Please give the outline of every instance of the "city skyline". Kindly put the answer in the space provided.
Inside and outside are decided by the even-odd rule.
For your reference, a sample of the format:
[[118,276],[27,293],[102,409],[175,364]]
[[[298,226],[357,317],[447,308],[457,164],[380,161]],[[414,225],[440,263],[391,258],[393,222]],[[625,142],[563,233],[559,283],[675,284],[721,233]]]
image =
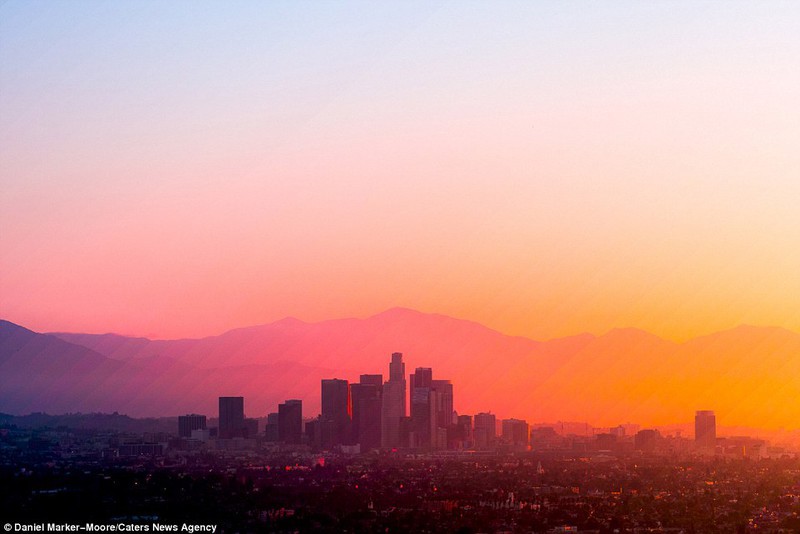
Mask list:
[[[638,330],[617,330],[602,336],[580,336],[543,342],[504,336],[475,323],[397,308],[365,320],[338,320],[314,324],[290,321],[230,332],[224,336],[199,340],[157,341],[116,336],[73,334],[39,334],[0,320],[0,352],[6,356],[0,364],[0,412],[20,414],[42,411],[53,413],[116,411],[138,417],[161,416],[195,412],[210,413],[209,399],[216,395],[242,394],[262,406],[296,398],[307,399],[306,410],[318,410],[319,379],[335,376],[373,380],[383,370],[382,356],[399,346],[411,355],[410,367],[431,366],[458,385],[464,413],[477,413],[489,406],[500,415],[536,421],[582,421],[601,427],[629,421],[658,426],[680,424],[700,406],[713,406],[723,425],[780,433],[797,429],[798,411],[793,379],[800,336],[781,329],[740,328],[678,345]],[[400,383],[384,390],[399,399],[395,417],[405,416],[411,391],[402,385],[408,379],[396,370]],[[63,372],[52,373],[58,359],[63,360]]]
[[[394,349],[424,360],[462,388],[468,413],[490,404],[499,412],[528,420],[585,419],[600,426],[619,419],[666,425],[712,403],[720,422],[767,429],[796,428],[800,417],[800,294],[798,130],[800,7],[792,3],[709,2],[700,6],[631,2],[608,5],[405,3],[328,5],[235,3],[98,4],[80,0],[68,3],[4,2],[0,7],[0,241],[0,318],[49,336],[32,336],[7,323],[0,406],[10,412],[46,410],[88,411],[104,405],[135,415],[198,409],[202,389],[212,398],[237,388],[258,403],[309,396],[321,376],[351,376],[350,371],[385,372],[377,356]],[[56,355],[87,371],[71,376],[72,364],[52,367]],[[48,347],[40,354],[20,339]]]
[[[507,452],[524,452],[534,448],[550,448],[564,444],[554,436],[575,436],[575,424],[571,425],[572,432],[564,433],[563,422],[560,428],[513,417],[499,419],[491,411],[474,414],[458,414],[454,400],[454,386],[450,380],[434,379],[433,368],[418,367],[408,375],[408,406],[404,401],[398,406],[399,401],[406,398],[406,381],[399,378],[406,368],[402,353],[393,352],[389,364],[389,377],[384,383],[382,374],[361,374],[358,383],[338,378],[321,378],[321,411],[316,417],[303,416],[301,399],[291,399],[278,404],[278,412],[268,412],[263,433],[254,424],[255,431],[248,432],[245,417],[243,397],[219,397],[218,430],[213,436],[224,441],[233,438],[264,438],[266,442],[281,443],[289,447],[301,445],[321,450],[340,450],[351,454],[367,453],[376,449],[389,450],[404,449],[426,451],[461,450],[493,450],[501,446]],[[593,437],[601,447],[615,450],[624,443],[619,439],[627,437],[636,450],[653,453],[657,447],[663,447],[663,437],[657,428],[643,428],[638,424],[628,422],[599,430],[594,427],[580,435]],[[717,425],[714,410],[697,410],[695,414],[694,453],[711,457],[717,454]],[[195,439],[189,427],[206,430],[206,417],[192,414],[178,417],[179,437]],[[750,446],[760,450],[767,442],[746,436],[736,436],[744,455],[753,454]],[[207,442],[211,436],[204,435],[199,441]],[[672,437],[681,439],[680,430]]]
[[800,67],[800,2],[790,0],[670,2],[341,0],[337,2],[0,0],[0,507],[7,532],[350,532],[713,533],[800,532]]

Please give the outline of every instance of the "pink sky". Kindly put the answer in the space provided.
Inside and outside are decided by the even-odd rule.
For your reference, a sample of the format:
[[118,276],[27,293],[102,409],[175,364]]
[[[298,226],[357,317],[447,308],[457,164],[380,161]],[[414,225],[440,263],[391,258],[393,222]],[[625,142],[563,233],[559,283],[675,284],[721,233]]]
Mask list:
[[307,320],[369,315],[396,305],[472,319],[507,333],[541,338],[634,325],[673,340],[745,323],[777,325],[800,331],[800,209],[800,149],[798,5],[791,3],[532,5],[411,4],[312,6],[241,4],[235,10],[208,3],[188,14],[177,5],[9,3],[0,7],[0,316],[36,330],[115,332],[164,338],[207,335],[292,315]]

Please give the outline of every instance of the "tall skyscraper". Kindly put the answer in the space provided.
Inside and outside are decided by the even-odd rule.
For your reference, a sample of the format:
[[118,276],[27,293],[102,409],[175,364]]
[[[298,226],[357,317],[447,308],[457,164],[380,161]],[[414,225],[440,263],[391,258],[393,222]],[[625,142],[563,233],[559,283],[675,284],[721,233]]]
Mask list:
[[244,419],[244,397],[219,397],[219,438],[224,439],[228,439],[236,437],[244,437],[245,428]]
[[320,422],[324,429],[323,447],[345,444],[350,442],[350,431],[352,411],[349,384],[347,380],[333,379],[323,379],[321,384],[322,404],[322,410]]
[[432,387],[432,368],[418,368],[409,376],[410,386],[410,411],[412,427],[411,441],[410,446],[418,448],[429,448],[431,445],[432,429],[435,425],[431,395]]
[[414,373],[409,376],[410,382],[410,389],[431,387],[433,382],[432,375],[432,368],[417,367]]
[[381,447],[386,448],[394,448],[409,445],[401,442],[401,422],[406,416],[406,390],[405,365],[402,360],[403,354],[397,352],[392,354],[389,370],[389,380],[384,383],[382,401],[381,436]]
[[697,449],[701,452],[708,454],[714,454],[716,445],[716,423],[714,411],[708,410],[700,410],[696,412],[695,421],[695,442]]
[[179,416],[178,420],[179,432],[179,437],[184,438],[191,438],[193,430],[202,430],[206,429],[206,416],[204,415],[191,414],[189,415]]
[[436,450],[448,448],[448,431],[453,425],[453,386],[449,380],[433,380],[431,368],[417,368],[410,378],[411,406],[411,446]]
[[454,427],[453,414],[454,413],[453,406],[454,401],[453,394],[453,384],[448,380],[432,380],[431,385],[430,403],[431,405],[431,448],[439,450],[448,448],[448,430],[452,434],[451,428]]
[[302,400],[287,400],[278,406],[278,440],[288,444],[300,444],[302,441]]
[[382,389],[383,391],[382,375],[361,375],[359,383],[351,385],[352,418],[352,437],[354,442],[360,444],[363,451],[381,447]]

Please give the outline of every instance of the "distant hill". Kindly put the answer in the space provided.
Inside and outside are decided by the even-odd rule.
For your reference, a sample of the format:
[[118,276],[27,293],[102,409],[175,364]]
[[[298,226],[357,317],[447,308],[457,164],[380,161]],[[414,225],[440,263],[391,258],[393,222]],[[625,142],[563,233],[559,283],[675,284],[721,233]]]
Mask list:
[[107,334],[37,334],[6,322],[0,323],[0,410],[17,414],[32,411],[117,411],[139,416],[158,416],[192,412],[215,415],[217,395],[245,395],[247,415],[262,416],[287,398],[302,398],[306,416],[319,413],[319,379],[332,376],[357,381],[359,373],[387,373],[390,352],[404,352],[408,374],[417,366],[433,367],[434,377],[453,380],[458,412],[492,411],[503,417],[522,417],[531,421],[564,420],[588,421],[599,426],[631,421],[654,426],[690,421],[696,409],[715,409],[722,424],[756,427],[800,427],[800,335],[783,329],[744,326],[678,344],[637,329],[616,329],[600,336],[586,334],[541,342],[521,337],[507,336],[473,322],[398,308],[364,319],[342,319],[311,323],[289,318],[269,324],[238,329],[204,339],[152,340]]
[[199,368],[168,357],[150,356],[126,361],[107,357],[86,347],[67,342],[53,335],[39,334],[5,321],[0,321],[0,411],[15,415],[37,412],[61,413],[118,412],[138,417],[174,415],[193,412],[215,415],[217,396],[245,394],[249,414],[262,416],[279,399],[296,395],[298,391],[319,390],[319,380],[315,377],[335,373],[336,369],[313,369],[291,362],[270,362],[260,365],[239,365],[220,368]]

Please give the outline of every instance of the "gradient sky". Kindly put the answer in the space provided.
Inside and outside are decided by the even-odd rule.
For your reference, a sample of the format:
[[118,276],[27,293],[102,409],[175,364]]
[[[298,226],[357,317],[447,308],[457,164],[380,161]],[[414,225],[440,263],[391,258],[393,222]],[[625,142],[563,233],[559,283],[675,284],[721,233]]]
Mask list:
[[164,338],[207,335],[290,316],[308,320],[369,315],[397,305],[475,320],[507,333],[542,339],[631,325],[677,340],[743,323],[800,328],[800,4],[796,2],[380,2],[8,2],[0,7],[0,316],[39,331],[115,332]]

